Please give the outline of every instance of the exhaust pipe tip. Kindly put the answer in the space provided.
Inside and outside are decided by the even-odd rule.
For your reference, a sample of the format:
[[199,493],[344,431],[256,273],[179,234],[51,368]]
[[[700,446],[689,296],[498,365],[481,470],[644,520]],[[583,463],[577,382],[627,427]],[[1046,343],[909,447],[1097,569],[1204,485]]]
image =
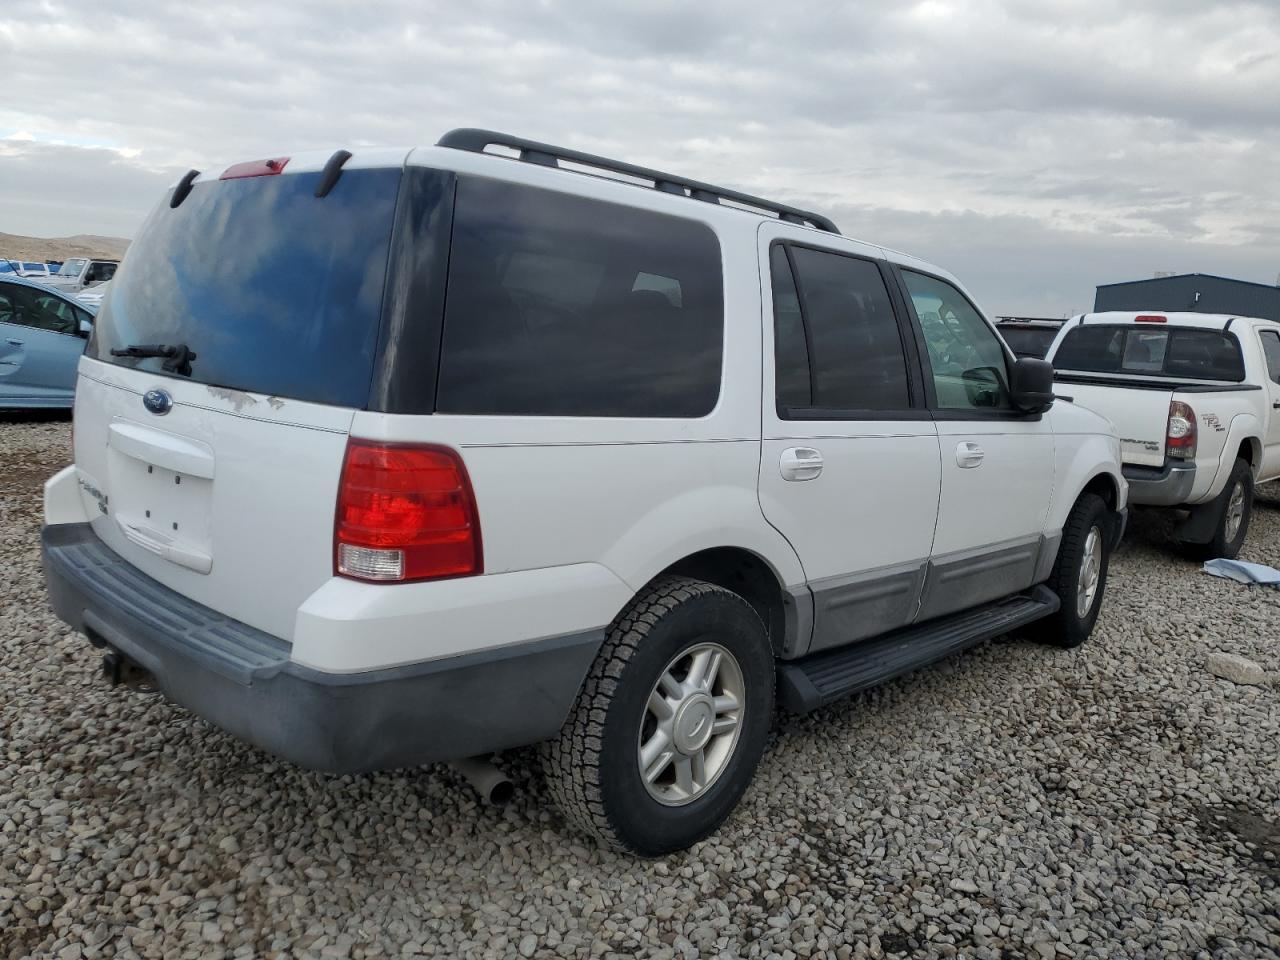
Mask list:
[[492,806],[504,806],[514,798],[515,792],[515,785],[503,775],[499,775],[503,778],[498,782],[494,783],[489,789],[489,793],[486,799]]
[[449,762],[449,766],[462,776],[481,798],[485,802],[494,806],[503,806],[513,799],[515,792],[514,784],[507,776],[487,759],[483,757],[472,757]]

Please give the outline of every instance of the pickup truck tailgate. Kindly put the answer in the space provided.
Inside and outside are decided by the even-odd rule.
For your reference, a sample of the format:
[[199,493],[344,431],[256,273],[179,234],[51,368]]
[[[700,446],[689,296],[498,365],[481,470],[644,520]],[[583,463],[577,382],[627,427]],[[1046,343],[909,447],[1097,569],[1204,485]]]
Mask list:
[[1126,464],[1160,467],[1164,461],[1168,413],[1173,391],[1148,388],[1135,388],[1129,384],[1114,386],[1067,381],[1060,384],[1060,392],[1072,397],[1076,403],[1108,418],[1114,425],[1121,442],[1122,461]]

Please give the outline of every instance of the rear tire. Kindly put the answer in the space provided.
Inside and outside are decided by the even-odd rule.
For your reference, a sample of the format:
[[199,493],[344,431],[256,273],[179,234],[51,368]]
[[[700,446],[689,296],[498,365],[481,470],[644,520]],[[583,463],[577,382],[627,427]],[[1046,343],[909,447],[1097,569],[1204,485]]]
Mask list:
[[775,664],[766,631],[757,613],[742,597],[718,586],[684,577],[663,576],[643,590],[613,624],[558,737],[542,746],[542,763],[551,794],[570,824],[616,849],[649,857],[683,849],[714,832],[733,810],[753,777],[765,746],[773,712]]
[[1219,558],[1235,559],[1246,539],[1253,508],[1254,488],[1252,468],[1245,459],[1236,459],[1226,486],[1215,502],[1209,507],[1218,511],[1213,536],[1207,543],[1183,543],[1184,551],[1194,559],[1205,560]]
[[1114,519],[1104,501],[1096,494],[1084,493],[1076,502],[1064,525],[1062,542],[1050,577],[1046,584],[1060,599],[1060,608],[1055,614],[1038,622],[1032,628],[1038,640],[1064,648],[1076,648],[1088,638],[1098,618],[1104,595],[1111,548]]

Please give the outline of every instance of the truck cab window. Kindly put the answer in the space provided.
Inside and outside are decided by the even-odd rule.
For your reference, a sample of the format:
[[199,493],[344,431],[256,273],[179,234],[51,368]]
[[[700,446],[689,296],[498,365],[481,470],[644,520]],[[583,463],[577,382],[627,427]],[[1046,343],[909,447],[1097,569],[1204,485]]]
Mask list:
[[1264,353],[1269,377],[1273,382],[1280,383],[1280,332],[1269,330],[1260,331],[1260,338]]

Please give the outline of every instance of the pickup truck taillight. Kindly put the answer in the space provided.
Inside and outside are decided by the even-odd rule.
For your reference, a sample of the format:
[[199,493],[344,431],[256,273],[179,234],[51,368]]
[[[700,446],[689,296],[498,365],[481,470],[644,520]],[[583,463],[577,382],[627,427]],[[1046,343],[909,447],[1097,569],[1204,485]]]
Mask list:
[[352,438],[348,443],[339,486],[335,524],[335,573],[340,576],[374,582],[404,582],[467,576],[483,572],[480,529],[472,486],[460,455],[450,448],[432,445],[380,443]]
[[1188,404],[1175,400],[1170,403],[1167,426],[1166,441],[1166,456],[1178,459],[1190,460],[1195,458],[1197,441],[1197,421],[1193,410]]

